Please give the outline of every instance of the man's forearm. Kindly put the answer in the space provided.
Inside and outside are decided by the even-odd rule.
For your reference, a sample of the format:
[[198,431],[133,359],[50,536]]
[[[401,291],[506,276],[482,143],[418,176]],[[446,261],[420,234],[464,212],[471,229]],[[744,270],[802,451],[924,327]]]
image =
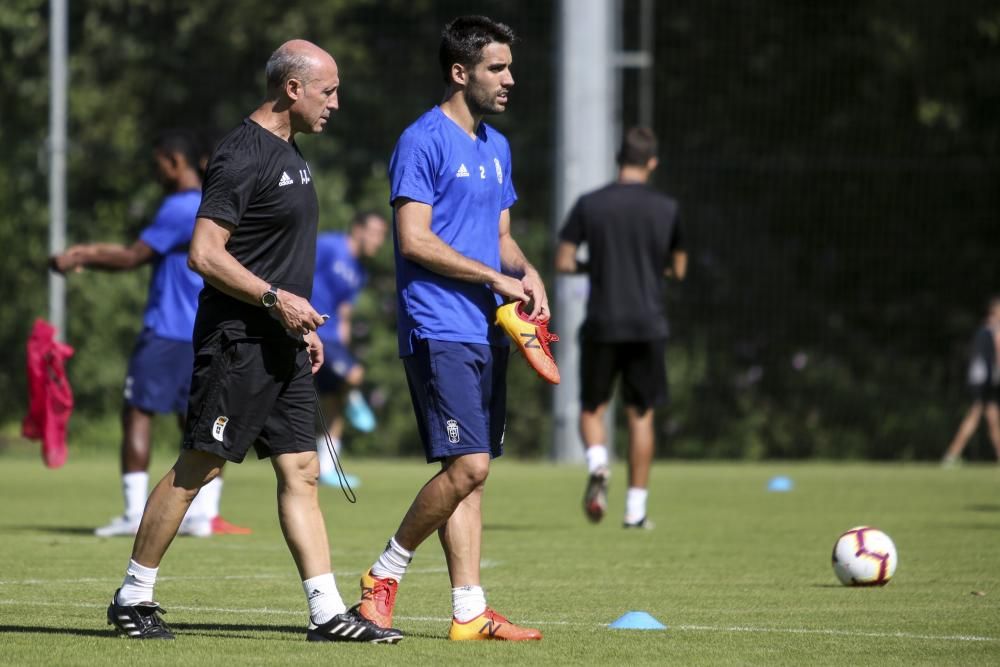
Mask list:
[[260,296],[269,289],[269,284],[249,271],[224,249],[195,254],[193,250],[189,257],[189,267],[202,276],[205,282],[222,292],[244,302],[256,305],[260,304]]
[[435,273],[451,278],[471,283],[490,284],[495,281],[498,272],[486,265],[463,255],[447,244],[432,232],[428,231],[409,242],[401,251],[404,257]]
[[530,272],[537,273],[536,269],[531,265],[513,237],[508,234],[500,238],[500,257],[502,270],[505,274],[517,277],[522,277]]

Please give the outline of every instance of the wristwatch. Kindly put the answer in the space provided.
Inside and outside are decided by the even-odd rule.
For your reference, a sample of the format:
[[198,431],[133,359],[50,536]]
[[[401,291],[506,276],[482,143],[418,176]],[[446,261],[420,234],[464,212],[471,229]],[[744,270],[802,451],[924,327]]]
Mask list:
[[261,305],[266,309],[272,309],[277,304],[278,300],[277,290],[273,285],[269,285],[268,290],[261,295],[260,300]]

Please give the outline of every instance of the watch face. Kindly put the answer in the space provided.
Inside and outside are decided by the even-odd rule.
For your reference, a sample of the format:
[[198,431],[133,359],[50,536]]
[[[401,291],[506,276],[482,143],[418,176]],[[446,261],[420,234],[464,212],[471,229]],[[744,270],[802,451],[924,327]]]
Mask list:
[[270,308],[275,306],[277,302],[277,295],[271,291],[266,291],[261,297],[261,301],[262,305],[266,308]]

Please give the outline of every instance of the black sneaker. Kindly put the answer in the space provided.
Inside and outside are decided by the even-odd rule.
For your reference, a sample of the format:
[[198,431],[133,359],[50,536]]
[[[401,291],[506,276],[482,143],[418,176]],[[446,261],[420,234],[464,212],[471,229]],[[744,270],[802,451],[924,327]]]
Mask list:
[[607,494],[610,471],[606,466],[601,466],[588,476],[583,505],[585,513],[590,521],[596,523],[601,521],[607,509]]
[[393,628],[383,628],[373,623],[359,614],[356,605],[342,614],[335,615],[330,621],[318,626],[311,619],[306,637],[308,641],[355,642],[361,642],[381,644],[396,644],[404,638],[402,632]]
[[117,603],[117,590],[107,611],[107,620],[109,625],[113,625],[119,633],[133,639],[174,639],[174,636],[159,614],[167,612],[154,602],[142,602],[138,604],[126,606]]

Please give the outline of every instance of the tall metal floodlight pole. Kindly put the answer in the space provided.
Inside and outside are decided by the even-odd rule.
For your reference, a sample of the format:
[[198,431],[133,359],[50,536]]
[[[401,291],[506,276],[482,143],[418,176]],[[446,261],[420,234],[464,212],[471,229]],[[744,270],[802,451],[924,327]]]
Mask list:
[[[559,0],[559,46],[557,72],[558,91],[556,133],[554,237],[570,208],[578,196],[609,181],[614,175],[614,139],[619,131],[615,115],[619,89],[617,71],[613,61],[618,24],[617,2],[613,0]],[[562,383],[554,388],[554,438],[552,456],[556,461],[582,461],[583,450],[578,433],[579,408],[578,351],[576,333],[584,316],[588,285],[585,277],[561,275],[555,281],[554,329],[562,335],[562,342],[555,347]]]
[[[66,208],[67,85],[68,21],[66,0],[50,0],[50,126],[48,146],[49,158],[49,208],[50,212],[49,243],[50,254],[60,253],[65,246]],[[65,278],[56,272],[49,272],[49,320],[56,330],[58,339],[65,339]]]

